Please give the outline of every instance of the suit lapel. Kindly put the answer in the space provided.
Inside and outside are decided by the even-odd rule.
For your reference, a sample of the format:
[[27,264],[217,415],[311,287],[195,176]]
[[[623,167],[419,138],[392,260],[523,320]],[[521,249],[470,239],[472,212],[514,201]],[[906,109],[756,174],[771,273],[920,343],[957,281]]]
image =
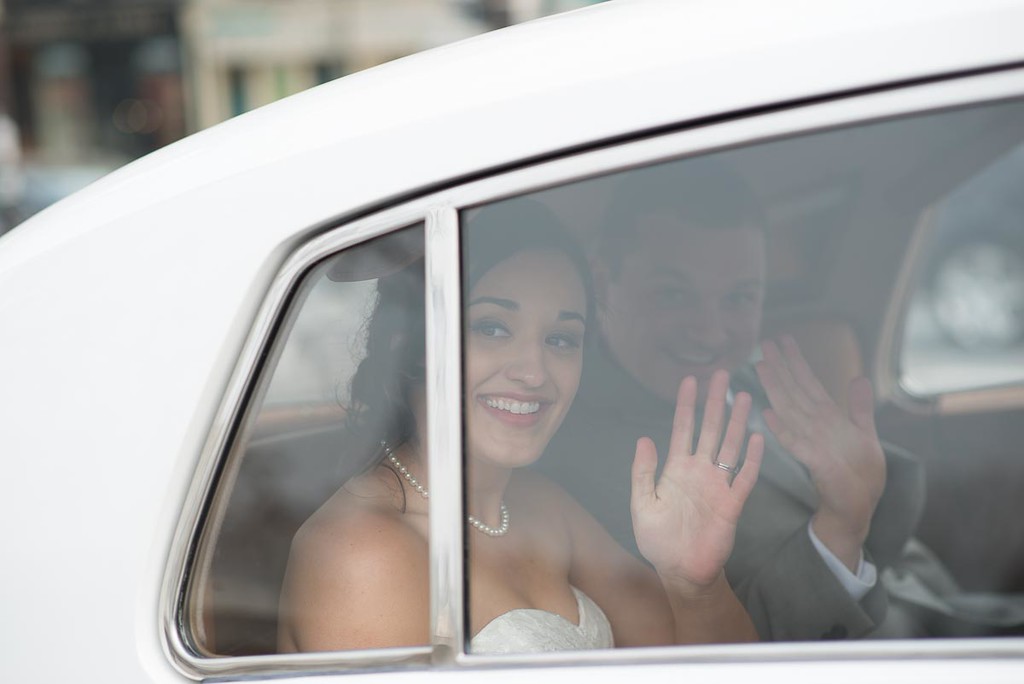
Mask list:
[[760,479],[770,481],[777,487],[800,501],[813,510],[817,509],[819,500],[817,492],[806,468],[801,464],[783,447],[779,444],[762,419],[761,412],[764,406],[755,395],[754,403],[748,423],[749,431],[762,433],[765,440],[765,451],[759,476]]

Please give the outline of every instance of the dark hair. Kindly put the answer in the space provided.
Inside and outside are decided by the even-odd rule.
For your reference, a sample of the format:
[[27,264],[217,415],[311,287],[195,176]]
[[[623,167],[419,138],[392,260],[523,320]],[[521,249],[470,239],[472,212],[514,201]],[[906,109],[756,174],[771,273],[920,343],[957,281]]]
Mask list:
[[765,223],[760,204],[752,190],[736,171],[715,157],[698,157],[625,172],[615,181],[608,207],[599,225],[595,253],[613,276],[617,276],[624,258],[637,242],[635,224],[639,216],[655,213],[665,213],[702,229],[713,230],[736,228],[764,229]]
[[381,441],[395,447],[414,436],[416,427],[412,406],[414,389],[425,381],[424,353],[425,339],[423,229],[421,225],[374,240],[362,247],[363,251],[372,250],[388,257],[379,263],[404,264],[398,270],[379,277],[373,308],[364,325],[365,354],[350,382],[350,403],[346,415],[346,425],[351,453],[361,455],[360,463],[349,472],[362,472],[377,464],[383,454]]
[[[421,256],[400,271],[378,278],[376,302],[365,326],[366,353],[351,381],[351,404],[347,413],[347,428],[357,453],[367,454],[360,471],[376,465],[382,457],[381,439],[394,447],[417,436],[413,408],[414,393],[419,391],[425,380],[425,318],[424,263]],[[515,198],[463,214],[462,243],[463,300],[481,277],[501,262],[524,250],[553,250],[565,255],[575,268],[585,288],[587,326],[593,321],[593,296],[588,265],[582,250],[550,210],[534,200]]]
[[552,211],[538,201],[527,198],[514,198],[487,206],[469,215],[462,225],[462,249],[463,299],[468,299],[469,293],[481,277],[497,265],[517,253],[527,250],[557,251],[569,260],[583,283],[586,301],[586,322],[589,327],[593,320],[593,295],[589,265],[582,248]]

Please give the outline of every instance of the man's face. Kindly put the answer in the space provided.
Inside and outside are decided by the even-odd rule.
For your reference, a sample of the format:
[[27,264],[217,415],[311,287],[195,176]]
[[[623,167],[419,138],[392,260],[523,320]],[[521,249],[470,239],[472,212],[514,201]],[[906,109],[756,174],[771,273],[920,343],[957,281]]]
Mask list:
[[763,234],[753,227],[711,229],[690,225],[664,213],[641,216],[636,224],[636,241],[630,252],[625,255],[618,273],[613,276],[602,263],[595,266],[600,322],[609,350],[619,363],[648,390],[667,401],[674,402],[680,382],[688,375],[697,376],[702,401],[712,372],[720,368],[732,372],[748,360],[758,340],[763,305],[765,244]]

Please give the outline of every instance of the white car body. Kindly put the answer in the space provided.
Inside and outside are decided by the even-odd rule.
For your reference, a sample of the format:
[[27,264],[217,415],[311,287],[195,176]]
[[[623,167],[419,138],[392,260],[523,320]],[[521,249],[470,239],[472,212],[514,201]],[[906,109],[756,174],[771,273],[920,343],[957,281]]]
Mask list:
[[[932,96],[947,106],[1024,92],[1024,3],[1013,0],[687,1],[621,0],[503,30],[347,77],[218,125],[129,165],[36,216],[0,240],[0,452],[3,456],[2,538],[5,550],[0,582],[1,681],[179,682],[218,674],[181,655],[172,617],[181,547],[191,532],[188,512],[201,494],[213,437],[222,427],[231,379],[244,376],[255,323],[288,258],[333,225],[386,210],[400,214],[405,200],[459,192],[463,184],[538,165],[553,179],[578,151],[614,150],[615,141],[721,119],[735,120],[703,131],[705,142],[809,128],[832,106],[831,122],[885,115],[888,107],[927,109]],[[654,681],[903,682],[1024,681],[1024,640],[801,644],[707,647],[638,653],[603,653],[578,662],[507,668],[438,653],[436,668],[337,673],[315,681],[559,681],[609,681],[638,676]],[[309,661],[284,657],[272,671],[302,680]],[[312,671],[342,670],[324,656]],[[783,111],[783,119],[751,116],[767,109]]]

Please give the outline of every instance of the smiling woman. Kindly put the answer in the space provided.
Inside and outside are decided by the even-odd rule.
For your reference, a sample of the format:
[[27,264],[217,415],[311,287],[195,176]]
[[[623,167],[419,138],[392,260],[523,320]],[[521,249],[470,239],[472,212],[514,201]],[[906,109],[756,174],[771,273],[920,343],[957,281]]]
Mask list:
[[521,201],[510,205],[489,207],[468,223],[464,264],[467,330],[465,366],[467,450],[483,459],[509,467],[535,462],[560,424],[575,396],[581,371],[584,338],[589,320],[592,297],[587,266],[582,254],[552,216],[537,204]]
[[[530,200],[514,200],[481,209],[466,220],[464,261],[466,462],[470,649],[473,653],[498,654],[755,638],[752,625],[725,580],[722,567],[732,543],[732,528],[756,477],[761,441],[752,439],[747,465],[734,480],[715,463],[738,463],[749,397],[739,397],[723,441],[705,440],[699,458],[680,448],[654,493],[654,456],[648,443],[638,447],[633,479],[638,541],[653,569],[623,550],[577,502],[543,476],[522,469],[540,458],[573,403],[580,380],[587,327],[594,321],[587,260],[550,211]],[[429,645],[429,517],[430,477],[424,450],[428,409],[425,401],[422,260],[417,258],[379,279],[376,303],[366,325],[366,353],[352,379],[344,449],[357,451],[352,461],[366,463],[305,522],[295,535],[283,584],[278,626],[278,650],[288,652]],[[718,376],[704,413],[717,436],[724,421],[725,377]],[[696,385],[691,382],[680,389],[680,429],[693,431]],[[674,483],[673,466],[686,476]]]

